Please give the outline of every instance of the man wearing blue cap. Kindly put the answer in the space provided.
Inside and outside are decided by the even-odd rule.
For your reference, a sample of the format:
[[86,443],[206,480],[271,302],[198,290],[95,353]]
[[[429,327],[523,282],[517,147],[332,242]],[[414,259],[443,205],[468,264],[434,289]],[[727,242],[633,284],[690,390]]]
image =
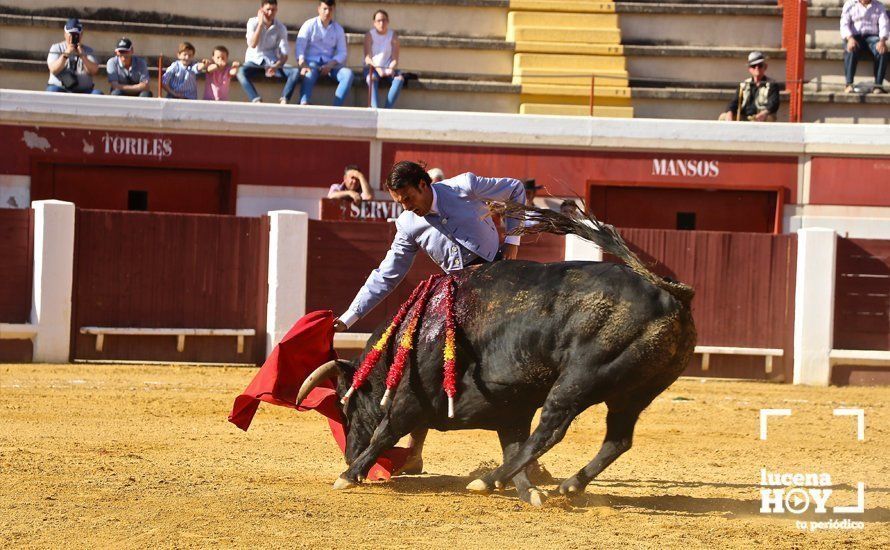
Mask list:
[[97,75],[99,68],[98,62],[93,54],[93,50],[82,42],[83,26],[77,18],[71,18],[65,24],[65,41],[52,45],[47,56],[47,63],[50,73],[49,79],[46,91],[51,92],[102,94],[102,92],[94,88],[93,75]]

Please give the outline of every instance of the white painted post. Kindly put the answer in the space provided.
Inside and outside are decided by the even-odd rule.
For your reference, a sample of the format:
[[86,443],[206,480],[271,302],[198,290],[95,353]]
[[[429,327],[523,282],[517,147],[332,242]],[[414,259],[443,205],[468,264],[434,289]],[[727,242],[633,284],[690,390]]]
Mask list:
[[33,362],[62,363],[69,361],[72,301],[75,213],[74,203],[55,200],[33,201],[34,219],[34,243],[31,323],[38,327],[34,341]]
[[[598,245],[574,235],[566,235],[565,248],[565,261],[596,261],[598,262],[603,260],[603,254],[602,250]],[[593,226],[590,222],[586,224]]]
[[833,345],[833,321],[836,265],[836,234],[834,230],[823,228],[811,228],[798,230],[798,247],[796,281],[794,329],[794,355],[793,384],[827,386],[830,381],[830,362],[829,355]]
[[270,211],[270,228],[269,243],[266,354],[270,353],[294,323],[306,313],[307,268],[308,264],[308,214],[304,212],[290,211]]

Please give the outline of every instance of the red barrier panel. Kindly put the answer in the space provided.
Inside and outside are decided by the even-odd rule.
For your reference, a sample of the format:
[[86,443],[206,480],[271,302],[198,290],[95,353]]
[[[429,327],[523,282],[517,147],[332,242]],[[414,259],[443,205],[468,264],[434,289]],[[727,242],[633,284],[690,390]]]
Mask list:
[[838,238],[835,299],[834,349],[875,350],[890,351],[890,240],[874,240]]
[[[0,209],[0,283],[0,323],[28,323],[31,309],[33,266],[33,211],[29,209]],[[32,348],[30,340],[0,340],[0,362],[25,362],[31,360]]]

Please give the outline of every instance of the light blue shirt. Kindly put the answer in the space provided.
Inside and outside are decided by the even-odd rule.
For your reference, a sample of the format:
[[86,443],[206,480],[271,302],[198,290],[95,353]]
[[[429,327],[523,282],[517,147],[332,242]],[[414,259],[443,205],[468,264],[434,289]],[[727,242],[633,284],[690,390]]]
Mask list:
[[[280,58],[287,55],[288,38],[286,26],[280,21],[276,19],[271,26],[260,31],[260,35],[256,46],[246,50],[245,61],[263,66],[277,63]],[[256,16],[248,20],[246,27],[246,39],[250,39],[256,31],[259,20]]]
[[326,29],[318,16],[306,21],[300,28],[296,42],[295,51],[297,59],[303,56],[306,62],[317,62],[323,65],[332,60],[342,65],[347,61],[347,48],[345,32],[336,20],[331,22]]
[[[380,303],[402,280],[409,270],[418,251],[422,248],[444,272],[459,271],[475,258],[481,257],[488,261],[494,260],[500,245],[498,233],[484,200],[514,201],[525,204],[525,194],[523,182],[510,178],[484,178],[466,172],[454,178],[433,184],[433,203],[431,212],[424,217],[405,210],[396,221],[396,233],[390,249],[378,268],[372,272],[345,313],[339,317],[349,327]],[[508,234],[518,227],[519,221],[509,218],[505,221]],[[519,237],[508,237],[510,244],[518,244]]]
[[187,99],[197,99],[197,83],[196,76],[198,73],[198,63],[193,63],[188,66],[183,65],[178,59],[168,67],[163,76],[163,83],[175,91],[181,94]]

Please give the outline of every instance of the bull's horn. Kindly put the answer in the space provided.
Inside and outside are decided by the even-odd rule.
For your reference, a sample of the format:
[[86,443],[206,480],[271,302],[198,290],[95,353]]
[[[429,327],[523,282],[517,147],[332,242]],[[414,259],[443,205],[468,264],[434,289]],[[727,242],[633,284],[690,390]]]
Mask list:
[[303,400],[307,397],[309,393],[321,383],[329,378],[335,376],[340,373],[340,368],[336,360],[332,360],[319,367],[306,378],[299,390],[295,405],[299,406]]

